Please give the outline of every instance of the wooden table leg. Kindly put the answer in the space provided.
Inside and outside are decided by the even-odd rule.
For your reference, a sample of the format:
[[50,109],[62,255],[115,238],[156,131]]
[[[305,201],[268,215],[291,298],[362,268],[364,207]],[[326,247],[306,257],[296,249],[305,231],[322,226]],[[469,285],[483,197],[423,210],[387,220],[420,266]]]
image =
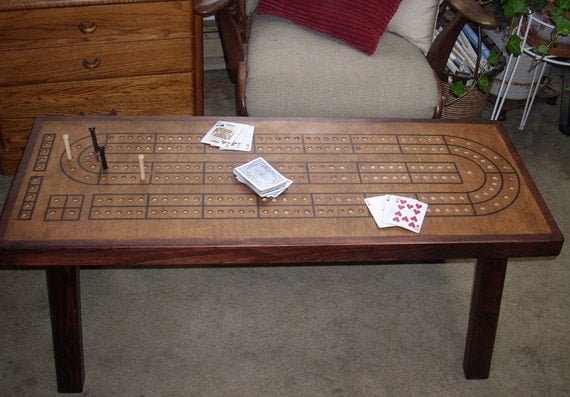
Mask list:
[[46,272],[50,310],[53,344],[58,391],[65,393],[75,393],[83,391],[84,369],[82,335],[80,293],[80,285],[79,268],[70,266],[49,267]]
[[506,272],[507,258],[500,259],[478,259],[476,264],[475,277],[473,288],[463,368],[466,379],[485,379],[489,377],[491,362],[499,315],[503,288]]

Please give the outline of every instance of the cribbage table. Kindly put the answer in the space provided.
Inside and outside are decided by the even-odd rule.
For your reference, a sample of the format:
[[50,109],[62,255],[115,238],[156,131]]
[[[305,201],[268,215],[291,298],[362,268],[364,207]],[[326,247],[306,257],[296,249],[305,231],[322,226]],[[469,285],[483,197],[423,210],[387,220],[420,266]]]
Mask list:
[[[218,118],[39,117],[36,121],[0,221],[0,265],[4,268],[46,268],[58,389],[62,392],[81,392],[84,378],[79,279],[80,266],[231,266],[402,262],[476,258],[476,266],[463,367],[466,378],[488,378],[508,257],[556,256],[560,252],[564,239],[502,126],[494,123],[389,120],[226,118],[256,126],[252,152],[223,151],[199,142]],[[364,202],[364,198],[388,193],[411,197],[430,204],[420,234],[397,228],[378,229]],[[233,177],[233,168],[261,155],[294,183],[279,198],[263,199]],[[106,170],[102,167],[101,154],[93,145],[89,129],[95,127],[97,143],[105,148]],[[140,173],[138,155],[144,154],[145,179]],[[67,158],[63,134],[68,135],[71,159]]]

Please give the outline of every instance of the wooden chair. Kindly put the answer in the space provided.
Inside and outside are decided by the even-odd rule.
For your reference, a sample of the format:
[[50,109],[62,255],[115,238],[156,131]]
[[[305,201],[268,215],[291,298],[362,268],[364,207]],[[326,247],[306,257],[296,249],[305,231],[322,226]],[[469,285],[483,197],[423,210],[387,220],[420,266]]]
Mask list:
[[[442,105],[441,80],[445,78],[444,69],[452,47],[464,24],[469,20],[485,28],[497,26],[497,20],[472,0],[449,0],[440,5],[440,0],[403,0],[380,40],[376,50],[372,55],[368,55],[336,39],[273,15],[259,15],[254,12],[259,0],[201,0],[195,5],[194,12],[204,17],[214,15],[221,39],[229,77],[235,85],[237,114],[243,116],[389,118],[440,118]],[[454,16],[432,43],[431,36],[439,10],[448,3],[455,12]]]

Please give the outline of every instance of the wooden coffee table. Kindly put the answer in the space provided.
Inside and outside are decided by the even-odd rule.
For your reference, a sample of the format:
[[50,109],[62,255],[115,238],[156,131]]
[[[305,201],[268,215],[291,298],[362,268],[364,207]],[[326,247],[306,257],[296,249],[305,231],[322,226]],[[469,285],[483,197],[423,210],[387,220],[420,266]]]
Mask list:
[[[404,262],[468,258],[477,258],[463,368],[467,378],[488,378],[508,257],[556,256],[561,251],[563,237],[518,155],[500,124],[426,121],[320,119],[232,119],[255,125],[255,144],[252,153],[223,151],[200,143],[200,139],[218,119],[204,118],[38,117],[0,220],[0,265],[4,268],[46,268],[58,387],[61,392],[81,392],[84,378],[79,279],[79,266],[192,266],[265,265]],[[419,235],[400,228],[378,229],[364,203],[365,198],[390,193],[414,198],[429,203],[429,210]],[[233,168],[261,155],[295,183],[276,199],[261,199],[233,177]],[[88,128],[94,127],[99,145],[104,146],[108,169],[103,169]],[[141,180],[138,155],[145,155],[145,180]],[[72,159],[68,161],[62,135],[68,134]]]

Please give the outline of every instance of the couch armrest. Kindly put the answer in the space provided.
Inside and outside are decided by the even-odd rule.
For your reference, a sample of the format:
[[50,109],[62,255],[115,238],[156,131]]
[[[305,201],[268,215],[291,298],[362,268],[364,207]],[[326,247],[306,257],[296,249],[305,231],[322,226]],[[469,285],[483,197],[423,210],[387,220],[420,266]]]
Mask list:
[[194,9],[194,13],[203,17],[207,17],[215,14],[215,13],[220,11],[227,7],[233,0],[202,0],[196,2]]
[[493,28],[497,26],[499,22],[493,14],[493,13],[487,10],[481,6],[478,2],[471,0],[446,0],[455,10],[464,15],[468,20],[481,26],[485,28]]
[[247,17],[245,11],[245,5],[243,0],[199,0],[194,7],[194,13],[203,17],[214,15],[221,41],[227,70],[231,81],[235,84],[237,76],[239,63],[245,59],[246,27]]
[[457,11],[453,18],[438,35],[434,41],[427,55],[428,61],[440,79],[444,80],[445,76],[444,72],[446,64],[454,44],[465,23],[472,22],[484,28],[493,28],[498,26],[499,22],[493,14],[482,7],[476,2],[472,0],[447,0],[448,4]]

